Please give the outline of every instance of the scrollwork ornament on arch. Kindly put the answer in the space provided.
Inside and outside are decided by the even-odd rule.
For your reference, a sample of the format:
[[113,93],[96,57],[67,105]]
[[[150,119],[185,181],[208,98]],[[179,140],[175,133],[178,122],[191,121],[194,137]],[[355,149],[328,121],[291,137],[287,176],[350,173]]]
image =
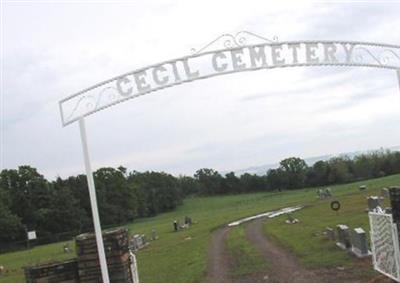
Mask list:
[[273,43],[278,42],[278,37],[274,36],[272,40],[248,31],[240,31],[235,34],[231,34],[227,33],[219,36],[199,49],[193,48],[191,50],[192,55],[196,54],[200,54],[207,51],[214,50],[224,49],[228,48],[228,49],[232,48],[245,46],[249,43]]
[[67,119],[68,120],[75,116],[79,116],[79,112],[84,112],[95,111],[101,107],[102,105],[106,105],[115,101],[117,101],[120,95],[115,87],[108,86],[102,89],[96,94],[92,93],[91,95],[90,93],[83,96],[76,102]]
[[393,65],[400,64],[400,54],[397,54],[394,50],[387,48],[381,49],[383,48],[370,48],[363,46],[359,46],[353,49],[359,53],[353,55],[354,62],[360,64],[376,64],[383,67],[385,66],[389,66]]

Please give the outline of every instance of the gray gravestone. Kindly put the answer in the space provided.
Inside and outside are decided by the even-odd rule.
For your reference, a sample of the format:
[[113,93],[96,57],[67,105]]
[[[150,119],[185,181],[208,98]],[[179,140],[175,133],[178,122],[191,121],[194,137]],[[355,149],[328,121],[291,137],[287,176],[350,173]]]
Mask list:
[[130,243],[130,248],[135,251],[139,250],[146,246],[147,244],[147,240],[145,235],[144,234],[138,235],[140,234],[136,234],[131,238]]
[[371,255],[370,251],[368,249],[368,245],[366,233],[362,228],[356,228],[352,231],[351,236],[351,246],[352,244],[351,250],[353,254],[360,258],[365,257]]
[[368,210],[371,212],[378,208],[378,207],[382,207],[383,201],[384,199],[381,197],[375,196],[371,196],[369,197],[368,198]]
[[337,238],[338,242],[335,244],[339,247],[343,249],[348,249],[351,247],[350,238],[350,234],[349,227],[346,225],[337,225]]
[[382,188],[381,191],[381,196],[385,198],[390,198],[390,196],[389,189],[387,188]]
[[155,229],[152,229],[152,231],[151,236],[152,234],[151,238],[153,241],[158,239],[157,233]]
[[336,240],[336,238],[334,229],[333,229],[329,227],[327,227],[326,230],[326,235],[329,240],[334,241]]
[[326,197],[331,197],[332,195],[332,193],[331,188],[327,188],[326,187],[325,192]]

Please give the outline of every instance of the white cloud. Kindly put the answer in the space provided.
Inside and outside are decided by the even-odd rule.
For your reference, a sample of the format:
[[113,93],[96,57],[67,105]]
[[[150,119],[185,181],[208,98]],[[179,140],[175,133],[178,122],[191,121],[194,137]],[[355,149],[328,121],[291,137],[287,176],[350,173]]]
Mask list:
[[[320,39],[339,39],[398,43],[400,39],[392,28],[400,24],[399,17],[400,5],[383,3],[328,4],[308,2],[289,6],[288,2],[279,5],[260,1],[237,2],[229,1],[141,1],[129,3],[106,4],[62,3],[6,3],[4,11],[4,82],[2,95],[4,99],[4,166],[8,168],[29,163],[51,178],[59,174],[63,176],[83,172],[79,133],[76,124],[61,129],[57,101],[70,94],[116,75],[153,63],[189,54],[192,47],[199,48],[223,33],[248,30],[270,38],[277,34],[281,40]],[[121,104],[87,119],[89,139],[94,167],[123,165],[136,170],[164,170],[174,173],[192,173],[200,167],[213,167],[219,170],[242,168],[265,163],[273,163],[284,157],[294,155],[303,157],[395,145],[399,137],[397,106],[399,102],[398,87],[394,72],[355,68],[297,68],[292,69],[267,70],[223,76],[180,86]]]

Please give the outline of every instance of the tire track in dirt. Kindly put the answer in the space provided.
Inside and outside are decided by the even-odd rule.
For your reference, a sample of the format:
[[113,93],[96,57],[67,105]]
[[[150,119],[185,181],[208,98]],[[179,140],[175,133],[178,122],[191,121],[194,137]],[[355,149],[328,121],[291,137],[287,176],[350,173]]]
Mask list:
[[277,283],[275,282],[284,283],[314,283],[321,282],[321,278],[312,272],[302,267],[294,256],[282,248],[278,247],[265,237],[262,229],[263,224],[262,220],[257,220],[250,223],[246,226],[246,239],[258,249],[267,262],[269,267],[267,272],[268,276],[263,280],[266,282]]
[[369,259],[358,261],[353,268],[346,268],[346,270],[339,270],[336,268],[324,268],[313,270],[307,269],[300,264],[295,256],[289,251],[277,245],[263,234],[263,223],[264,219],[258,219],[248,223],[245,228],[246,239],[260,252],[268,264],[268,268],[264,271],[238,278],[230,277],[233,272],[235,258],[231,258],[226,247],[226,240],[231,228],[226,226],[219,229],[213,232],[208,252],[208,273],[206,278],[206,282],[211,283],[310,283],[360,283],[364,282],[369,283],[389,283],[388,279],[383,276],[379,275],[374,278],[369,280],[365,278],[365,271],[370,268],[371,264]]
[[264,237],[262,230],[262,220],[256,220],[247,224],[245,229],[247,240],[258,249],[269,265],[269,269],[264,272],[260,272],[239,278],[231,278],[234,259],[230,258],[229,254],[226,248],[226,240],[231,228],[227,227],[220,228],[213,233],[208,253],[208,271],[207,282],[212,283],[259,283],[263,282],[270,283],[320,283],[321,279],[318,280],[316,275],[300,266],[294,256],[283,249],[277,247]]
[[229,277],[229,269],[230,261],[228,253],[225,244],[227,236],[230,230],[230,227],[223,227],[213,232],[208,252],[208,269],[207,282],[212,283],[232,283]]

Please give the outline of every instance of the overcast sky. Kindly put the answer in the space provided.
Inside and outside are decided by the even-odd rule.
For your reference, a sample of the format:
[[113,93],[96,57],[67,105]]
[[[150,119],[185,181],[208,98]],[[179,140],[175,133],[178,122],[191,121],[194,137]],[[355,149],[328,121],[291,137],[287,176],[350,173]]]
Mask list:
[[[188,1],[165,0],[103,3],[72,2],[68,3],[4,1],[2,13],[2,131],[2,168],[13,168],[25,164],[32,165],[48,178],[84,173],[84,168],[78,123],[62,128],[57,101],[71,94],[104,80],[147,65],[190,54],[191,48],[200,48],[220,35],[245,30],[270,38],[277,36],[281,41],[323,39],[366,41],[400,44],[400,4],[379,1],[352,3],[313,3],[273,5],[272,1]],[[86,118],[91,158],[95,169],[104,166],[124,166],[131,170],[161,170],[175,174],[193,174],[198,168],[209,167],[222,171],[232,170],[276,162],[288,156],[308,157],[393,146],[400,144],[400,94],[395,71],[385,70],[342,67],[311,67],[305,68],[287,68],[240,73],[202,80],[161,91],[117,105]]]

